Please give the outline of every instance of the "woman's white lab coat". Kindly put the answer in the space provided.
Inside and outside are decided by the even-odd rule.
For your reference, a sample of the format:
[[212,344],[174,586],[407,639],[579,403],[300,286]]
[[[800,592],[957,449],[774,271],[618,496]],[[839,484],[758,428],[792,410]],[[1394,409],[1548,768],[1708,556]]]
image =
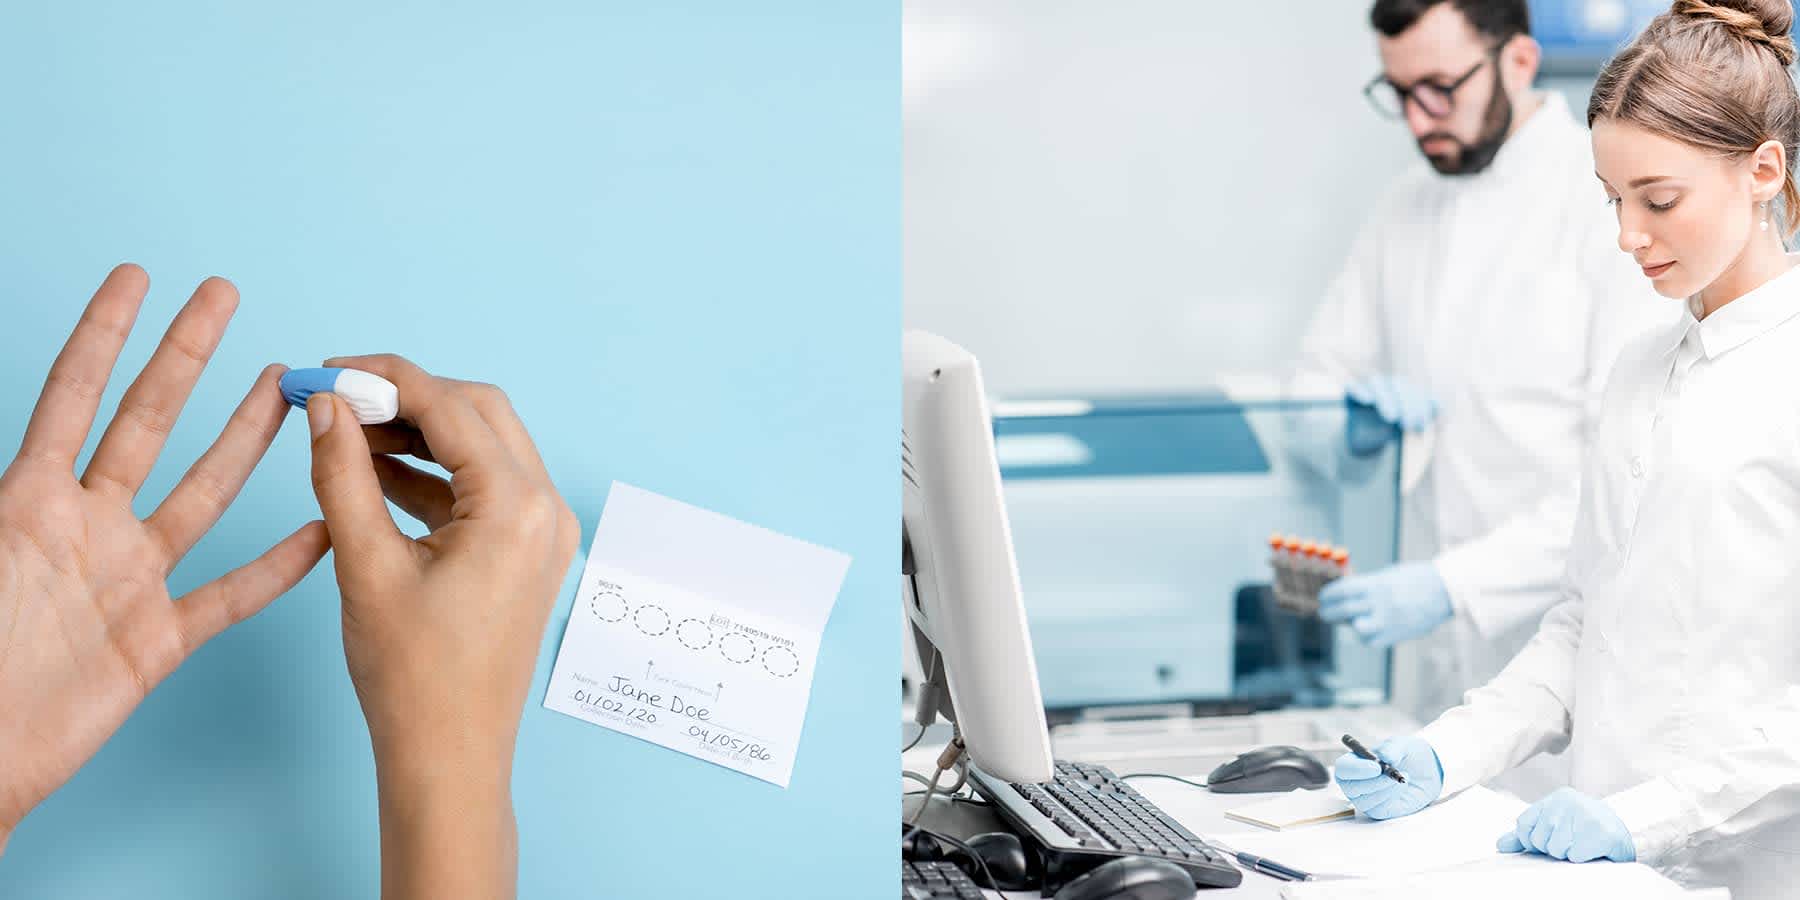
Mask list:
[[1446,795],[1567,742],[1573,788],[1606,800],[1630,828],[1640,859],[1689,884],[1728,884],[1737,900],[1800,896],[1800,337],[1800,275],[1798,268],[1733,301],[1700,322],[1692,314],[1631,344],[1621,355],[1604,393],[1596,440],[1585,464],[1578,519],[1561,597],[1523,651],[1497,678],[1423,730],[1444,767]]
[[1440,405],[1431,464],[1403,506],[1401,558],[1434,560],[1449,589],[1455,616],[1430,635],[1395,648],[1395,704],[1424,722],[1460,700],[1464,691],[1490,679],[1523,645],[1554,600],[1575,515],[1581,459],[1606,373],[1626,340],[1676,316],[1679,304],[1658,296],[1616,241],[1617,225],[1593,172],[1589,135],[1553,92],[1503,147],[1486,172],[1446,178],[1421,165],[1398,181],[1362,229],[1345,268],[1334,281],[1303,342],[1295,387],[1306,392],[1330,391],[1363,376],[1392,372],[1425,388]]

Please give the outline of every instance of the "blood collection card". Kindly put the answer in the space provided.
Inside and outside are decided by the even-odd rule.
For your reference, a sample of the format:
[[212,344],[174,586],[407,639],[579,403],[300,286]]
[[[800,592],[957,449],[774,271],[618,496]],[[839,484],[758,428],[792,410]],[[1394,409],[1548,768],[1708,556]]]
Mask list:
[[820,637],[851,560],[843,554],[615,481],[595,534],[577,597],[550,680],[545,707],[786,787],[789,782],[809,696]]

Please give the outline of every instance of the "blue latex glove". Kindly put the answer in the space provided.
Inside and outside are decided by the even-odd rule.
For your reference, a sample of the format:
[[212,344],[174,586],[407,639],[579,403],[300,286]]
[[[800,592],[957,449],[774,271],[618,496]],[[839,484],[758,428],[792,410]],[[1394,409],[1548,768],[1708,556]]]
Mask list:
[[1433,565],[1426,561],[1393,566],[1370,574],[1345,576],[1327,585],[1320,593],[1320,618],[1329,623],[1349,623],[1365,643],[1380,648],[1426,634],[1450,617],[1453,610],[1447,587]]
[[1349,412],[1346,422],[1346,438],[1352,453],[1358,456],[1367,456],[1379,451],[1395,434],[1395,428],[1411,431],[1421,430],[1435,418],[1438,410],[1436,402],[1423,389],[1401,377],[1390,375],[1375,375],[1356,380],[1347,387],[1346,396],[1349,403]]
[[1347,753],[1338,758],[1334,766],[1334,777],[1345,795],[1359,812],[1373,819],[1388,819],[1415,813],[1432,803],[1442,793],[1443,777],[1441,765],[1435,752],[1425,740],[1415,735],[1387,739],[1372,749],[1376,756],[1400,771],[1408,780],[1402,784],[1382,774],[1378,763]]
[[1422,430],[1435,418],[1438,410],[1437,403],[1423,388],[1400,376],[1382,374],[1358,379],[1348,386],[1346,392],[1350,398],[1362,404],[1374,407],[1384,421],[1408,431]]
[[1584,862],[1604,858],[1620,862],[1633,862],[1636,858],[1634,842],[1624,822],[1602,801],[1564,786],[1530,806],[1518,817],[1514,830],[1500,836],[1495,846],[1502,852],[1513,853],[1530,851],[1573,862]]

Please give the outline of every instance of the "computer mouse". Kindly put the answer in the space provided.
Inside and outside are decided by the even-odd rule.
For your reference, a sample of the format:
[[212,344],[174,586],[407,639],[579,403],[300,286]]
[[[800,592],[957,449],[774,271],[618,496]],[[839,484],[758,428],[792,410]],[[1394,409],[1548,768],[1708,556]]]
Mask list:
[[906,861],[928,862],[945,859],[944,847],[931,832],[921,828],[903,828],[901,846],[902,859]]
[[[1039,886],[1042,880],[1018,835],[1006,832],[990,832],[973,836],[965,842],[985,865],[987,873],[993,878],[995,889],[1006,891],[1030,890]],[[981,877],[982,867],[976,866],[969,870],[978,881]]]
[[1213,770],[1208,777],[1207,784],[1211,791],[1223,793],[1280,792],[1300,788],[1317,788],[1326,785],[1331,777],[1323,764],[1300,748],[1285,745],[1261,748],[1247,752]]
[[1194,900],[1196,887],[1189,875],[1179,866],[1171,862],[1143,857],[1127,856],[1110,860],[1067,883],[1053,895],[1053,900]]

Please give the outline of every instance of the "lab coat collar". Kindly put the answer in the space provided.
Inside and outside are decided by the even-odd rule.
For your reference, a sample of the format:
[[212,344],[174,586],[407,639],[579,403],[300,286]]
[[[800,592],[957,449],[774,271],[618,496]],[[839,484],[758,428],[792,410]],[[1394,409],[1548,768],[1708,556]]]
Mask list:
[[1800,313],[1800,265],[1800,254],[1788,254],[1790,269],[1725,305],[1703,320],[1697,317],[1701,308],[1698,296],[1688,298],[1679,335],[1669,349],[1671,353],[1690,332],[1696,332],[1705,358],[1714,359],[1765,333]]
[[1700,305],[1697,297],[1690,297],[1684,303],[1684,313],[1680,317],[1677,327],[1673,332],[1663,349],[1663,355],[1667,356],[1675,353],[1700,323],[1699,317]]

